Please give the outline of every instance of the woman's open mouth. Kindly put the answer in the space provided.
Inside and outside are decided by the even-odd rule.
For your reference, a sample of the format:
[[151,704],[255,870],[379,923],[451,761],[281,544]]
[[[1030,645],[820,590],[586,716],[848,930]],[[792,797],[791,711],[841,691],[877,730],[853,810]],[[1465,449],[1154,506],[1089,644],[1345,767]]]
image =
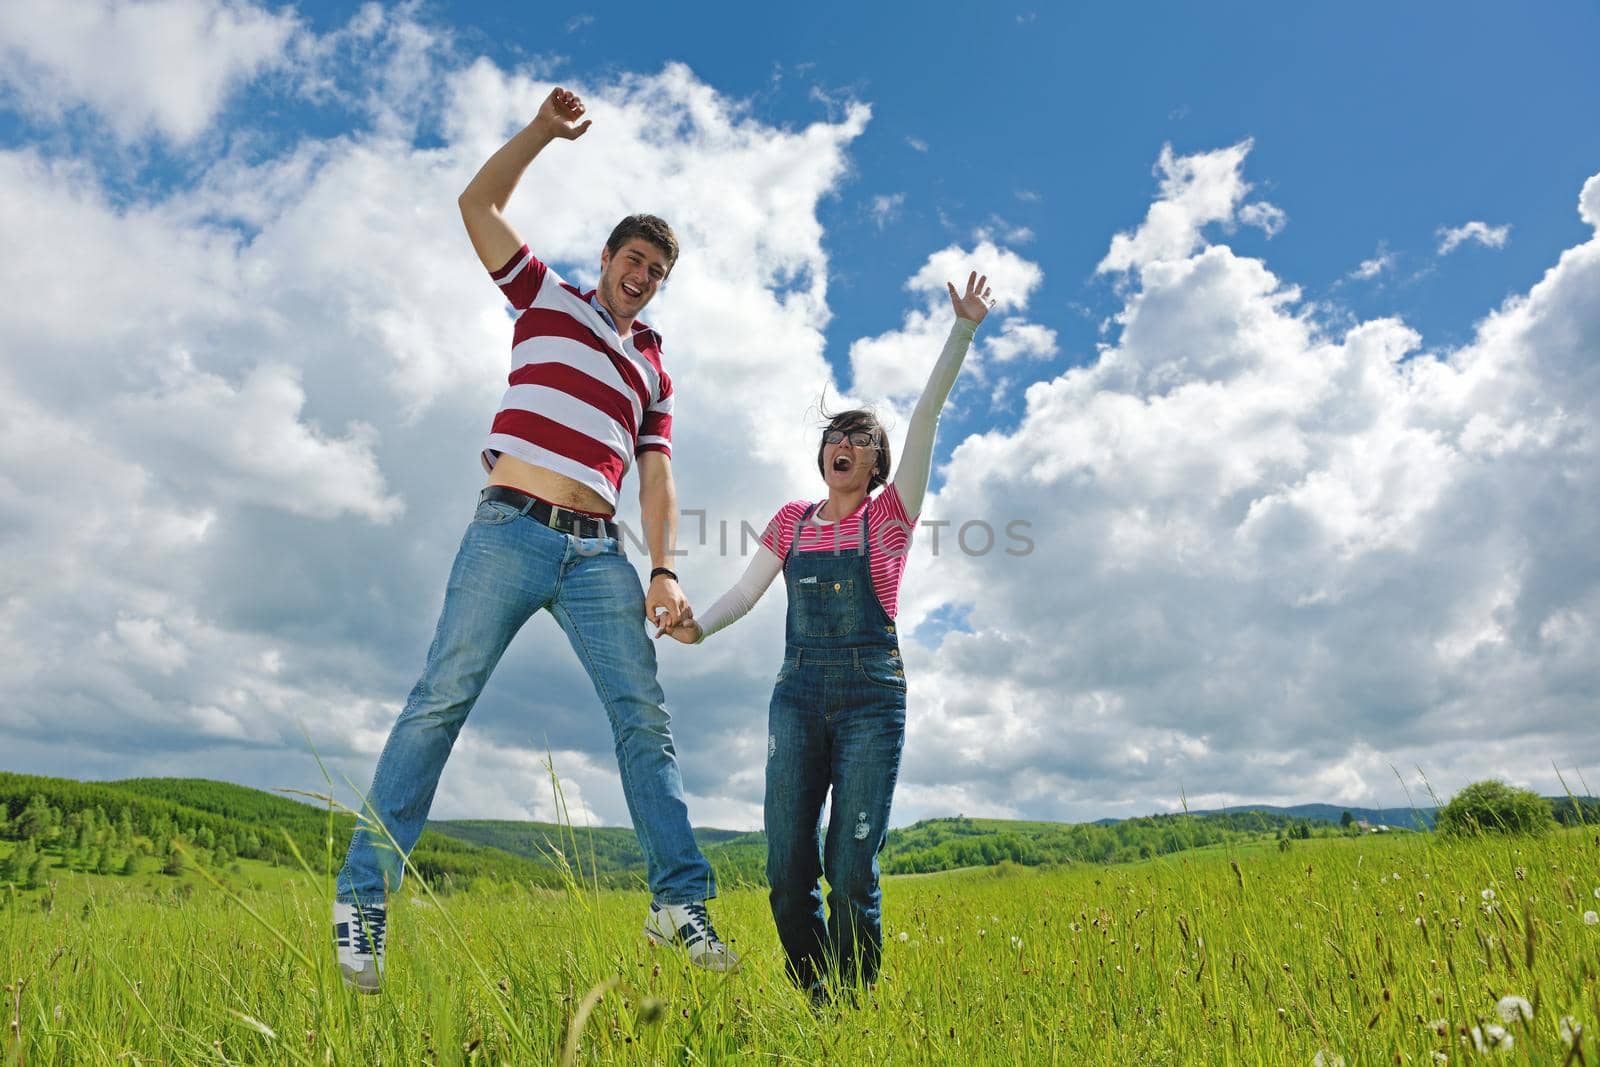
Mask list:
[[835,472],[848,472],[853,466],[853,462],[849,456],[841,454],[835,457],[832,468]]

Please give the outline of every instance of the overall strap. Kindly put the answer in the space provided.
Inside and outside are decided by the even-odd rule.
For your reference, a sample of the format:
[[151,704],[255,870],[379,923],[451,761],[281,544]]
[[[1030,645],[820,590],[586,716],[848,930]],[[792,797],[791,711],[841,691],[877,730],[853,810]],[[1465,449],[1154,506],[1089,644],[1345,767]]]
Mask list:
[[789,558],[797,551],[802,528],[821,505],[814,503],[808,506],[802,515],[796,522],[791,542],[783,562],[786,567]]

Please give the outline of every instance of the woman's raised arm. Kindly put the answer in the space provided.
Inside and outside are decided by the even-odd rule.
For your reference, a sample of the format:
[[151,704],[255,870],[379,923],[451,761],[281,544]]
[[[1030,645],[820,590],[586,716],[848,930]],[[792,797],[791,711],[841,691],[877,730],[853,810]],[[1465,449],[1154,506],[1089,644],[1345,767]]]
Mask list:
[[969,276],[964,293],[959,293],[953,284],[946,282],[950,297],[957,318],[912,415],[893,483],[909,516],[916,517],[920,512],[930,475],[932,453],[939,415],[958,376],[973,335],[993,304],[986,277],[974,271]]

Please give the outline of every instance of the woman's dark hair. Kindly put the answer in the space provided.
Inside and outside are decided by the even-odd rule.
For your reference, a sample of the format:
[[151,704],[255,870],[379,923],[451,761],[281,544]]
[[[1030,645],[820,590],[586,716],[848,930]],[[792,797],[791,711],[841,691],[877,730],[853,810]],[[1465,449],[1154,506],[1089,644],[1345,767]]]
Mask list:
[[[857,431],[865,431],[873,434],[878,444],[873,473],[868,486],[869,492],[887,483],[891,466],[890,446],[884,428],[874,412],[868,409],[852,409],[835,414],[831,414],[819,404],[820,414],[829,421],[823,426],[823,437],[829,430],[838,430],[846,434]],[[824,440],[819,446],[817,457],[818,472],[826,479],[824,460],[826,445]]]

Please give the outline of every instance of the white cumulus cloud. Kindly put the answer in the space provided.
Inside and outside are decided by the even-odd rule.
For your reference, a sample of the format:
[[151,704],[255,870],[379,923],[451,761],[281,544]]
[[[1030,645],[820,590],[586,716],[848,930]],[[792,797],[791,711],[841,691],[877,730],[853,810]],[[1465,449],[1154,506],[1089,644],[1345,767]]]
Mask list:
[[1239,218],[1239,205],[1252,186],[1243,179],[1241,164],[1253,146],[1248,139],[1225,149],[1179,157],[1168,144],[1162,148],[1155,170],[1161,179],[1159,193],[1142,223],[1132,233],[1118,233],[1096,270],[1105,273],[1130,271],[1158,261],[1185,258],[1201,244],[1201,231],[1207,224],[1239,221],[1262,227],[1271,235],[1284,223],[1284,212],[1263,201],[1250,205],[1248,219]]
[[1381,242],[1374,256],[1363,261],[1346,276],[1354,280],[1371,280],[1386,272],[1392,272],[1397,259],[1396,255],[1388,250]]
[[1045,355],[1054,348],[1054,331],[1020,319],[1007,319],[1003,327],[997,326],[1003,317],[1024,311],[1044,277],[1038,265],[984,237],[969,249],[956,244],[935,252],[906,284],[918,303],[906,312],[899,329],[855,341],[850,348],[853,392],[864,399],[895,403],[916,399],[949,331],[952,318],[947,282],[963,290],[969,274],[975,271],[986,276],[996,302],[973,354],[969,356],[966,373],[974,374],[981,365],[989,333],[1002,332],[998,359],[1011,359],[1023,354]]
[[154,132],[178,145],[190,142],[208,128],[232,91],[247,80],[285,60],[286,47],[301,24],[291,8],[274,12],[239,0],[76,0],[42,8],[24,3],[0,4],[0,83],[34,113],[52,117],[77,106],[88,107],[125,142]]
[[[1140,232],[1114,237],[1108,261],[1135,272],[1113,341],[1094,362],[1030,386],[1020,426],[974,435],[959,445],[927,513],[952,521],[1027,522],[1027,554],[915,551],[908,567],[902,631],[957,613],[966,625],[913,638],[906,653],[917,717],[904,775],[930,795],[990,796],[966,809],[1076,816],[1177,805],[1181,787],[1192,804],[1328,796],[1354,803],[1389,796],[1394,766],[1420,766],[1447,789],[1489,773],[1544,785],[1550,759],[1591,767],[1600,752],[1586,723],[1600,682],[1600,574],[1591,545],[1600,539],[1600,393],[1591,355],[1600,345],[1600,237],[1569,250],[1528,293],[1487,316],[1466,348],[1436,355],[1400,320],[1378,319],[1339,329],[1318,325],[1292,286],[1259,261],[1199,240],[1195,219],[1221,220],[1243,177],[1225,173],[1215,152],[1191,163],[1163,154],[1162,169],[1223,190],[1205,209],[1157,212],[1186,193],[1168,186]],[[1597,222],[1592,179],[1579,209]],[[1237,169],[1240,151],[1219,158]]]
[[1437,233],[1440,239],[1437,251],[1440,256],[1450,253],[1464,243],[1472,242],[1496,249],[1504,247],[1508,240],[1511,226],[1507,224],[1499,226],[1491,226],[1481,221],[1474,220],[1457,227],[1441,227]]
[[[1163,148],[1151,208],[1108,239],[1099,271],[1117,275],[1102,349],[1062,370],[1042,261],[989,237],[928,249],[897,328],[851,344],[849,392],[894,414],[919,391],[951,321],[944,284],[986,270],[997,298],[952,403],[971,412],[1015,381],[1027,386],[1019,419],[958,440],[917,538],[901,599],[912,713],[895,821],[955,811],[1066,818],[1142,813],[1162,804],[1387,799],[1393,765],[1422,764],[1442,791],[1488,773],[1541,784],[1551,758],[1592,766],[1600,638],[1600,378],[1600,235],[1564,251],[1534,286],[1486,314],[1467,345],[1440,351],[1399,318],[1330,323],[1267,263],[1213,241],[1241,224],[1276,232],[1283,215],[1248,194],[1248,142],[1185,156]],[[195,144],[192,173],[157,190],[51,137],[0,152],[0,233],[9,249],[72,248],[73,256],[0,256],[0,681],[11,766],[78,776],[205,773],[264,786],[320,787],[301,727],[337,774],[363,788],[388,728],[422,664],[449,566],[483,476],[476,455],[506,374],[510,321],[461,232],[454,199],[478,164],[531,114],[551,84],[540,70],[453,60],[442,33],[366,8],[341,31],[294,45],[324,94],[354,102],[347,128],[276,145],[256,158],[207,154],[205,132],[232,91],[279,60],[295,18],[243,4],[86,4],[71,41],[94,41],[98,22],[200,11],[186,40],[219,47],[174,67],[198,97],[179,106],[144,74],[114,72],[128,103],[118,134]],[[581,142],[552,145],[529,171],[508,215],[539,253],[577,284],[593,284],[603,237],[622,213],[652,209],[674,222],[685,254],[646,318],[662,330],[678,393],[674,463],[684,518],[681,567],[692,601],[706,604],[743,570],[741,523],[759,528],[786,499],[817,494],[815,398],[838,389],[824,355],[830,266],[817,204],[838,190],[871,112],[858,104],[804,127],[772,127],[679,64],[572,82],[596,123]],[[604,714],[558,628],[541,616],[524,628],[474,712],[434,813],[549,817],[546,752],[583,819],[626,821]],[[782,647],[782,591],[775,588],[746,620],[702,647],[659,649],[692,811],[700,822],[755,823],[761,798],[762,714]],[[102,100],[74,79],[78,55],[6,12],[2,62],[53,87],[49,101],[8,90],[35,123]],[[333,58],[360,46],[398,91],[371,94]],[[1600,229],[1600,174],[1578,194],[1579,215]],[[652,160],[647,190],[630,176],[639,157]],[[629,482],[621,516],[638,526]]]
[[[462,232],[454,198],[480,163],[536,110],[550,83],[488,63],[452,64],[443,36],[394,16],[367,11],[333,34],[297,45],[297,56],[335,80],[316,91],[353,102],[354,126],[327,138],[303,137],[258,160],[201,154],[191,183],[168,191],[112,195],[98,175],[111,161],[23,148],[0,152],[0,229],[9,248],[71,247],[72,257],[12,256],[0,263],[0,530],[4,529],[0,629],[12,647],[0,676],[16,696],[0,715],[16,760],[35,771],[85,776],[184,773],[202,758],[211,774],[261,785],[319,786],[302,727],[335,772],[363,788],[388,726],[421,666],[452,556],[483,475],[476,456],[506,374],[511,323]],[[834,386],[823,353],[826,265],[816,207],[846,172],[845,148],[867,125],[869,109],[851,105],[834,121],[793,129],[767,127],[678,65],[581,85],[596,125],[581,143],[554,145],[529,173],[508,214],[542,256],[576,283],[593,284],[604,236],[623,213],[653,209],[673,221],[685,248],[671,283],[646,316],[665,333],[667,363],[677,382],[676,442],[681,504],[707,513],[705,539],[689,520],[682,536],[702,599],[742,570],[737,533],[816,480],[807,400]],[[440,815],[541,813],[539,759],[549,749],[586,818],[625,822],[605,718],[560,631],[544,618],[529,624],[475,711],[463,757],[442,782]],[[663,675],[675,701],[706,710],[679,727],[687,784],[702,808],[748,822],[753,784],[724,773],[748,744],[745,709],[757,702],[782,639],[775,617],[747,621],[741,639],[685,657],[663,651]],[[365,41],[372,71],[414,62],[440,73],[429,99],[437,143],[416,145],[413,94],[365,98],[359,80],[330,60]],[[648,196],[627,175],[643,155],[653,159]],[[473,777],[490,769],[519,777],[495,791]],[[57,491],[65,478],[94,484],[87,497]],[[704,463],[739,441],[738,465]],[[621,516],[638,528],[630,481]]]

